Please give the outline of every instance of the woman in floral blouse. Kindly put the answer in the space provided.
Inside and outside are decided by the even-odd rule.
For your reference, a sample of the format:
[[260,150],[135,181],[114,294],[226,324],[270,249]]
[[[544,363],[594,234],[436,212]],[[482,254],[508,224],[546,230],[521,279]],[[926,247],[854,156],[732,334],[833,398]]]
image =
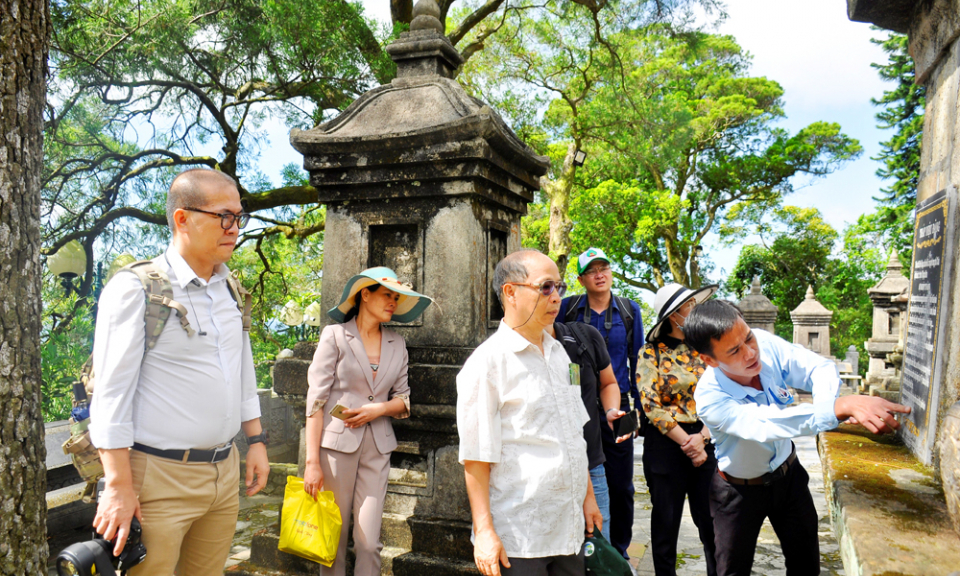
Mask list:
[[713,523],[709,507],[709,485],[717,465],[708,430],[698,418],[694,397],[697,381],[706,368],[698,353],[685,344],[682,328],[686,318],[695,305],[709,298],[718,287],[710,286],[694,291],[677,284],[668,284],[657,292],[654,305],[659,319],[647,335],[647,343],[641,354],[636,376],[643,409],[651,424],[644,438],[643,462],[644,472],[652,503],[651,527],[653,560],[656,576],[675,576],[677,544],[685,497],[689,498],[691,513],[703,544],[708,576],[716,576]]

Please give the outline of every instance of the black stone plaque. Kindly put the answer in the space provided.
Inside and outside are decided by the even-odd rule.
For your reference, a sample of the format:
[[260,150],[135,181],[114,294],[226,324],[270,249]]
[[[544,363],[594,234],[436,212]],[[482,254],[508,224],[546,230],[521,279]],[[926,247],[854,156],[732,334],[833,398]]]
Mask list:
[[956,189],[952,187],[941,191],[917,205],[915,234],[909,303],[901,386],[901,402],[912,409],[912,413],[902,418],[902,438],[921,461],[929,465],[933,459],[933,447],[937,433],[937,422],[944,355],[940,337],[946,333],[948,316],[948,296],[952,274],[954,224],[952,215],[956,201]]

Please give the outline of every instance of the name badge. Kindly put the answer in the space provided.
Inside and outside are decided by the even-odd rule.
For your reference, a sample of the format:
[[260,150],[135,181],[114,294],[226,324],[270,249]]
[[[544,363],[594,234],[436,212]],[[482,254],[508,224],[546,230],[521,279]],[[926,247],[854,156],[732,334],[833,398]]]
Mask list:
[[569,368],[570,384],[576,386],[581,386],[580,375],[580,365],[575,363],[570,363]]
[[789,388],[785,386],[778,386],[769,388],[770,394],[778,405],[788,405],[794,403],[794,398]]

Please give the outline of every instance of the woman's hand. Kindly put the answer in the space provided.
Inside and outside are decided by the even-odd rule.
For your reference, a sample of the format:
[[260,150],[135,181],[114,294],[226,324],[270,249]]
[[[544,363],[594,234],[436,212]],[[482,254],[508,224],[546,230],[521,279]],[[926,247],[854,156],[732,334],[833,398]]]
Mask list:
[[702,434],[697,433],[689,436],[685,442],[680,446],[685,455],[692,460],[696,467],[706,461],[705,438]]
[[385,407],[383,403],[371,403],[355,409],[345,409],[342,414],[348,417],[344,421],[346,428],[358,428],[381,416],[385,415],[386,411]]
[[307,462],[304,473],[304,489],[312,498],[316,499],[318,491],[322,490],[324,479],[323,473],[319,462]]

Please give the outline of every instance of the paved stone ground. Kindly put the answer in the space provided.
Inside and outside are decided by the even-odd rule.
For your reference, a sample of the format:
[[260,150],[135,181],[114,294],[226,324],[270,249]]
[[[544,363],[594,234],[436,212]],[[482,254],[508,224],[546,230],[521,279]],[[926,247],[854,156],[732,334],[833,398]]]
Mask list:
[[[819,516],[819,527],[822,575],[827,576],[844,576],[838,543],[831,528],[824,492],[822,468],[817,450],[815,437],[803,437],[795,439],[798,457],[810,475],[810,487]],[[635,485],[637,490],[633,542],[629,551],[639,576],[654,576],[654,571],[650,548],[650,500],[643,474],[642,463],[642,442],[637,442],[635,452]],[[678,576],[701,576],[706,574],[706,563],[702,560],[703,552],[697,531],[687,505],[684,515],[679,536],[677,570]],[[765,522],[760,534],[752,574],[760,576],[784,576],[786,572],[778,539],[769,522]]]
[[[822,469],[814,437],[803,437],[795,440],[798,456],[810,475],[810,486],[820,518],[821,567],[823,576],[844,576],[837,543],[831,528],[824,494]],[[241,506],[233,548],[225,568],[229,568],[249,558],[252,534],[263,527],[275,522],[283,495],[258,495],[253,497],[241,497]],[[635,484],[637,491],[633,542],[630,549],[633,564],[639,576],[654,576],[654,571],[650,550],[650,500],[642,470],[642,443],[637,442],[635,453]],[[678,576],[703,576],[706,572],[705,563],[702,559],[703,552],[695,526],[687,508],[681,525],[677,572]],[[769,523],[765,523],[759,538],[753,573],[759,576],[786,576],[778,540]],[[51,542],[51,551],[55,555],[63,546],[89,538],[89,532],[83,531],[68,537],[61,542]],[[50,576],[56,576],[56,572],[51,565]]]

